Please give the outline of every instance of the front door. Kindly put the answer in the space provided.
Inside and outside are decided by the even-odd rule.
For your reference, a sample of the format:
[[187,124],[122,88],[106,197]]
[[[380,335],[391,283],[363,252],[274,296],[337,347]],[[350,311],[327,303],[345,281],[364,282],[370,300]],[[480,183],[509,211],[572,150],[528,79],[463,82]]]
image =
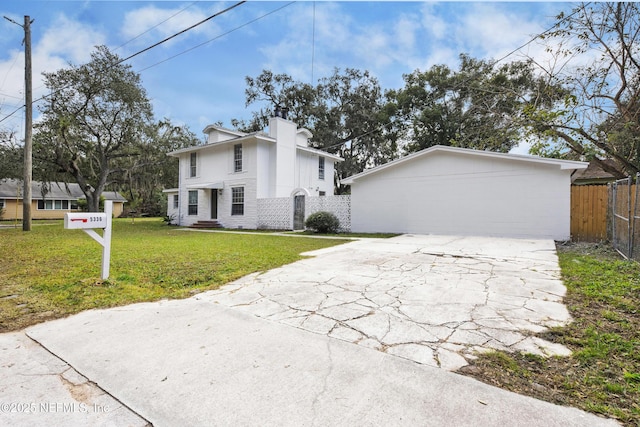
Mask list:
[[218,190],[216,189],[212,189],[211,192],[211,219],[217,219],[218,205]]
[[295,195],[294,198],[294,222],[293,226],[294,230],[304,230],[305,203],[305,195]]

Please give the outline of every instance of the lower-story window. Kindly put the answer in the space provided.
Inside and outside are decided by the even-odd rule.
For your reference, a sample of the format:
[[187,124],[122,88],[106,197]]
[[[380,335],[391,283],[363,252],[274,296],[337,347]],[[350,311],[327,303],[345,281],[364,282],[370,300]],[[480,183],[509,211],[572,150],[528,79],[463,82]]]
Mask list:
[[244,187],[232,187],[232,206],[231,215],[244,215]]
[[189,191],[188,194],[188,215],[197,215],[198,213],[198,194],[197,190],[195,191]]
[[37,206],[39,210],[69,210],[69,200],[38,200]]

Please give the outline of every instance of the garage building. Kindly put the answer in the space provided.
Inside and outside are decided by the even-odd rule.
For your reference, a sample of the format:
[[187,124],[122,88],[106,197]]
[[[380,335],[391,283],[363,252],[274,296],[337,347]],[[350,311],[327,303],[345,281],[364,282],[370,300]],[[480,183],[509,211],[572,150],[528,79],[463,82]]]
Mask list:
[[500,153],[442,146],[434,146],[429,148],[347,178],[341,183],[351,185],[351,231],[356,232],[380,232],[487,236],[565,240],[570,238],[570,196],[571,174],[588,166],[585,162],[569,161],[532,156]]

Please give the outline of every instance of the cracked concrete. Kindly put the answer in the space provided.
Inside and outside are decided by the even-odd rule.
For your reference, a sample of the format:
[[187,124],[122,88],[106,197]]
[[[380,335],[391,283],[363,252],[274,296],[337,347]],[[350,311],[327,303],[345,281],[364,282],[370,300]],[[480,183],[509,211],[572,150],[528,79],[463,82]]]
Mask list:
[[496,349],[531,353],[542,356],[571,354],[567,348],[530,336],[547,328],[566,324],[572,320],[561,300],[565,294],[553,241],[468,237],[404,235],[390,239],[367,239],[309,253],[311,257],[261,274],[252,274],[217,290],[197,295],[196,299],[217,303],[267,319],[370,348],[420,363],[454,371],[465,365],[480,352]]

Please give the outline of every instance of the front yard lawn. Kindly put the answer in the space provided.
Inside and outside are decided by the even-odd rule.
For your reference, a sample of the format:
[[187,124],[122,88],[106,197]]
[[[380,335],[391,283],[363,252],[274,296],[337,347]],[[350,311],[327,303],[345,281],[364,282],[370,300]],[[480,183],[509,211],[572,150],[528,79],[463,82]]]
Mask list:
[[493,385],[555,403],[572,406],[618,419],[628,426],[640,426],[640,263],[622,260],[610,247],[603,245],[576,244],[559,246],[559,257],[563,278],[567,287],[567,294],[564,300],[574,320],[569,326],[552,330],[540,335],[544,339],[563,344],[572,350],[572,357],[555,357],[548,359],[526,354],[516,355],[498,352],[482,355],[473,365],[463,368],[461,372]]
[[19,228],[0,228],[0,332],[15,330],[43,321],[66,316],[86,309],[110,307],[165,298],[183,298],[205,290],[213,289],[253,272],[271,269],[300,259],[303,252],[345,243],[345,240],[282,237],[283,236],[186,232],[165,225],[160,219],[118,219],[114,221],[110,276],[108,281],[100,280],[102,247],[81,230],[65,230],[61,221],[46,224],[35,222],[31,232],[24,232]]

